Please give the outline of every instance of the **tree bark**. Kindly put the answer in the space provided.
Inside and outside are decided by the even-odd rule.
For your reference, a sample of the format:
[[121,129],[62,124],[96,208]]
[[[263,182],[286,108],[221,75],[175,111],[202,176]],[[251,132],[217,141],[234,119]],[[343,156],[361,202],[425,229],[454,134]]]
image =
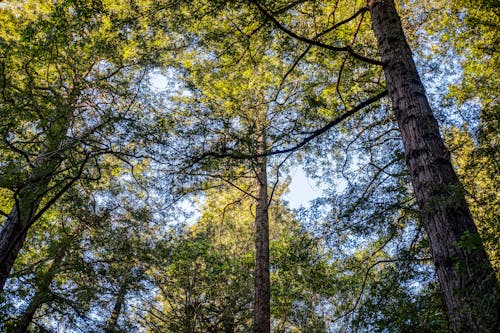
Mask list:
[[446,148],[440,135],[438,125],[427,99],[425,91],[419,76],[397,12],[393,0],[369,0],[367,4],[371,12],[373,30],[377,39],[387,85],[402,138],[405,150],[406,161],[421,214],[422,223],[429,237],[433,259],[444,299],[451,327],[454,332],[497,332],[499,316],[498,283],[472,218]]
[[61,118],[47,131],[47,141],[41,150],[27,179],[23,187],[19,189],[14,198],[15,203],[9,214],[2,225],[0,231],[0,295],[3,291],[3,288],[18,255],[24,243],[28,231],[30,227],[35,221],[35,217],[42,201],[49,187],[51,181],[56,170],[64,158],[60,151],[62,143],[66,137],[72,115],[72,109],[64,109],[61,114]]
[[40,179],[35,183],[30,184],[20,191],[19,197],[17,198],[16,203],[2,225],[0,232],[0,293],[2,292],[5,284],[16,259],[23,245],[26,238],[27,232],[34,216],[40,204],[44,192],[48,187],[49,180],[40,175]]
[[50,285],[58,271],[61,264],[66,253],[67,248],[63,245],[58,248],[55,258],[48,271],[39,279],[39,283],[35,294],[27,308],[19,318],[16,325],[14,333],[23,333],[27,332],[28,328],[31,323],[36,312],[41,305],[51,300]]
[[[267,169],[267,160],[264,156],[256,159],[256,170],[258,194],[257,201],[255,223],[255,276],[254,325],[253,329],[254,333],[270,333],[270,285],[269,262],[269,229],[268,206]],[[265,152],[266,144],[264,124],[258,124],[260,135],[258,145],[258,153]]]

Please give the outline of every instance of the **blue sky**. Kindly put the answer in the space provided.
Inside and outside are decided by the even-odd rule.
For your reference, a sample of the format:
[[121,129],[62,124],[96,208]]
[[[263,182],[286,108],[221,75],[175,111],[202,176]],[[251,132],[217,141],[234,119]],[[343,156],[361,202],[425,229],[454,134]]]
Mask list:
[[303,169],[299,166],[290,172],[290,175],[292,179],[289,188],[289,193],[285,194],[285,198],[289,203],[289,207],[296,209],[302,207],[308,207],[311,200],[313,200],[321,195],[322,191],[320,187],[316,186],[315,181],[307,177]]

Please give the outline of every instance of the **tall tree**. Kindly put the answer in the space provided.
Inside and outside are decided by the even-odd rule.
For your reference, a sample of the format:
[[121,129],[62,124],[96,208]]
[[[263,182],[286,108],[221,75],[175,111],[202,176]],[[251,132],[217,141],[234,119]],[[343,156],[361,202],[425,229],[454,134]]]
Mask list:
[[499,315],[498,284],[487,255],[484,249],[463,194],[459,181],[451,164],[450,155],[446,148],[439,132],[438,126],[428,101],[408,45],[393,0],[386,1],[368,1],[372,17],[373,29],[378,42],[378,47],[384,66],[384,71],[396,118],[402,135],[407,163],[424,225],[430,240],[434,262],[452,327],[455,332],[488,332],[497,327]]
[[[255,171],[257,186],[256,191],[257,195],[257,199],[255,219],[255,253],[254,314],[254,323],[253,329],[254,333],[265,333],[270,332],[271,324],[271,312],[270,307],[271,287],[269,267],[270,260],[269,243],[269,211],[270,201],[268,191],[267,158],[264,156],[256,159]],[[256,124],[257,138],[257,146],[256,153],[261,154],[267,150],[266,129],[266,120],[265,113],[262,113],[257,116]]]
[[[179,131],[179,136],[197,144],[182,149],[191,154],[186,164],[186,173],[195,176],[207,177],[234,185],[236,179],[251,178],[256,182],[253,186],[237,187],[256,201],[255,220],[255,263],[254,332],[270,332],[270,299],[271,289],[269,273],[269,219],[268,210],[273,197],[269,193],[268,167],[280,164],[276,159],[272,160],[265,156],[269,148],[278,142],[288,140],[287,132],[293,130],[294,112],[297,101],[289,97],[295,93],[290,84],[281,86],[278,80],[271,73],[282,69],[273,57],[265,53],[266,43],[252,45],[257,50],[249,50],[253,56],[231,65],[226,64],[233,57],[224,54],[228,41],[207,41],[211,46],[200,45],[198,51],[202,49],[219,53],[221,57],[211,58],[201,58],[188,51],[179,76],[189,94],[186,96],[173,98],[173,105],[177,105],[178,123],[187,123]],[[225,22],[215,27],[226,34],[235,28]],[[241,45],[235,52],[246,54],[245,45]],[[255,73],[263,73],[259,78]],[[286,118],[286,111],[291,119]]]
[[[361,70],[369,64],[382,66],[388,91],[392,101],[395,117],[402,137],[407,164],[419,206],[423,223],[429,237],[435,265],[453,331],[462,332],[473,330],[486,332],[496,327],[498,315],[498,284],[463,195],[460,184],[451,164],[450,157],[439,132],[438,125],[428,102],[424,88],[419,76],[393,1],[368,1],[364,7],[348,18],[330,26],[322,22],[325,29],[314,33],[315,25],[307,26],[305,22],[320,22],[321,16],[315,17],[316,13],[325,15],[322,5],[312,6],[302,2],[266,4],[260,1],[249,2],[278,30],[298,41],[334,52],[342,52],[357,61]],[[376,51],[381,57],[381,61],[365,56],[348,45],[328,44],[322,42],[328,34],[341,25],[345,25],[366,11],[370,11],[372,30],[376,38],[377,47],[364,52],[374,56]],[[307,37],[283,25],[276,17],[286,21],[306,32],[313,31],[312,37]],[[345,67],[343,63],[339,72]],[[297,10],[300,6],[304,11]],[[294,63],[292,70],[297,67]]]
[[[252,301],[254,296],[253,287],[254,225],[255,215],[247,207],[254,204],[254,199],[246,196],[237,189],[229,187],[222,187],[206,191],[201,218],[193,225],[187,228],[174,248],[171,263],[157,271],[158,285],[161,291],[158,299],[162,304],[152,309],[148,322],[152,332],[247,332],[252,329],[253,310]],[[273,331],[305,331],[326,332],[326,318],[320,313],[321,302],[333,293],[330,287],[321,283],[329,279],[333,265],[329,264],[330,254],[321,247],[321,243],[304,230],[292,212],[276,201],[269,209],[271,284],[271,326]],[[243,180],[237,184],[243,186]]]
[[[436,68],[444,72],[451,71],[455,79],[441,89],[439,97],[440,106],[456,108],[460,111],[456,117],[446,120],[444,124],[450,124],[445,134],[455,165],[458,169],[459,176],[466,191],[465,195],[487,251],[498,274],[498,261],[499,245],[497,241],[499,232],[497,212],[499,199],[494,188],[499,187],[498,172],[498,144],[497,140],[500,118],[498,112],[500,78],[496,74],[500,59],[494,47],[500,43],[497,28],[500,21],[499,7],[489,1],[457,1],[452,3],[442,2],[432,5],[444,16],[431,15],[433,9],[424,4],[421,10],[423,20],[419,24],[429,38],[428,47],[432,52],[425,55],[420,52],[419,56],[423,58],[434,68],[433,75],[436,76]],[[463,29],[455,29],[457,25]]]

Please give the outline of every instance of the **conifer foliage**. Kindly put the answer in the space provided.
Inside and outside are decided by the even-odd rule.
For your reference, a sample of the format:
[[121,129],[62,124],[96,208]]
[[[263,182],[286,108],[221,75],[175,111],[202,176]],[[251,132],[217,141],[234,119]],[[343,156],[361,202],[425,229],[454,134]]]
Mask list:
[[[500,326],[499,251],[500,227],[498,145],[498,43],[499,7],[493,1],[442,1],[426,2],[383,0],[352,1],[264,0],[119,0],[0,1],[0,295],[0,332],[255,332],[496,332]],[[302,208],[290,209],[286,195],[301,196],[293,190],[298,167],[324,191]]]

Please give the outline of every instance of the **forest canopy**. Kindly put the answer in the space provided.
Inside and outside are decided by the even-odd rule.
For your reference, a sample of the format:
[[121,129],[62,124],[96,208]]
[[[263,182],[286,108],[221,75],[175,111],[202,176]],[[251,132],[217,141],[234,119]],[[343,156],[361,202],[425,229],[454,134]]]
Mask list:
[[[0,305],[0,332],[255,332],[415,332],[492,333],[500,328],[500,182],[499,41],[500,7],[495,1],[473,0],[419,2],[402,0],[278,0],[196,0],[44,0],[5,1],[0,1]],[[306,190],[290,186],[301,177],[322,189],[316,197],[305,197]],[[288,199],[293,194],[309,204],[292,208]]]

